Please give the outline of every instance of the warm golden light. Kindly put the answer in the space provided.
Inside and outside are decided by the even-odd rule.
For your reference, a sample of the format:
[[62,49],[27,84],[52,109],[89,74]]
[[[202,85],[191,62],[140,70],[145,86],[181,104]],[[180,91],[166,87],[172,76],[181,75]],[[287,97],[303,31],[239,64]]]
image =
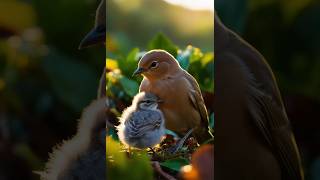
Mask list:
[[165,1],[172,4],[177,5],[179,5],[189,9],[196,10],[208,10],[213,11],[214,9],[214,0],[163,0]]

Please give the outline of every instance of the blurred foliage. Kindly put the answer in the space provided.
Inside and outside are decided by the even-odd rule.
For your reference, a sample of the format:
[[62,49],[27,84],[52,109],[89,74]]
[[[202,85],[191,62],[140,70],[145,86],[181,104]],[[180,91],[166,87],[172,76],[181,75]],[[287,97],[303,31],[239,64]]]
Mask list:
[[117,45],[126,55],[133,47],[137,47],[141,49],[146,49],[149,42],[154,36],[159,31],[164,33],[179,46],[183,47],[187,44],[191,44],[194,46],[198,47],[204,51],[213,51],[213,45],[212,43],[213,39],[213,13],[209,11],[195,11],[178,6],[169,4],[162,0],[131,0],[130,2],[118,0],[110,0],[106,2],[108,7],[107,16],[107,33],[109,33],[109,38],[113,40],[110,44]]
[[[158,49],[163,49],[169,52],[176,57],[182,68],[190,72],[197,80],[202,90],[208,92],[213,92],[213,79],[214,59],[213,52],[204,53],[198,48],[194,47],[190,45],[183,50],[179,49],[177,45],[173,44],[163,33],[159,33],[148,43],[149,45],[147,50]],[[111,97],[118,100],[123,99],[126,103],[130,103],[132,97],[137,94],[139,87],[141,77],[132,77],[133,72],[137,67],[138,62],[141,57],[146,51],[141,51],[137,48],[135,48],[130,51],[128,55],[118,54],[115,56],[118,58],[111,58],[107,57],[106,61],[107,75],[107,94]]]
[[[93,98],[92,94],[96,91],[97,83],[97,77],[93,70],[87,67],[86,63],[81,63],[76,61],[69,57],[67,57],[52,50],[43,60],[43,69],[52,83],[52,89],[56,92],[58,97],[66,104],[78,112],[80,112]],[[84,86],[84,82],[86,83]]]
[[160,33],[152,39],[148,46],[149,51],[150,50],[155,49],[163,49],[165,50],[175,57],[177,56],[178,47],[171,42],[166,36],[161,33]]
[[165,161],[161,163],[160,162],[161,166],[169,168],[174,171],[179,172],[181,168],[182,167],[186,165],[189,165],[190,163],[188,159],[180,157],[179,157]]
[[[0,13],[0,23],[2,26],[9,27],[16,31],[17,32],[21,32],[26,28],[30,27],[31,26],[35,23],[36,19],[35,11],[34,10],[31,5],[23,2],[13,0],[9,1],[7,0],[3,0],[2,2],[1,0]],[[20,18],[23,16],[25,18]]]
[[[138,92],[139,85],[142,79],[141,76],[132,77],[132,74],[137,67],[139,59],[148,51],[154,49],[164,49],[174,56],[178,61],[182,68],[186,70],[196,78],[200,85],[201,90],[206,93],[212,94],[214,89],[213,80],[214,59],[212,42],[213,38],[213,13],[208,11],[193,11],[177,6],[170,5],[161,0],[155,1],[143,0],[121,1],[111,0],[106,2],[109,10],[107,13],[107,42],[106,46],[107,50],[106,56],[107,80],[107,93],[113,100],[111,104],[115,107],[111,110],[119,116],[122,110],[131,104],[132,97]],[[177,174],[183,166],[190,163],[189,159],[181,156],[168,160],[162,161],[160,164],[164,171]],[[117,140],[115,132],[112,130],[108,134]],[[178,137],[172,132],[167,130],[166,134],[172,134],[173,137]],[[132,179],[128,177],[126,179]]]
[[[90,0],[57,0],[52,3],[42,0],[2,0],[0,7],[0,153],[1,158],[0,167],[4,167],[6,171],[0,171],[0,176],[12,179],[32,179],[31,170],[38,169],[47,159],[53,145],[73,135],[76,129],[76,121],[82,108],[94,98],[104,62],[105,54],[102,48],[78,51],[77,47],[82,37],[92,28],[95,9],[99,2]],[[124,108],[137,91],[141,77],[132,80],[131,76],[139,58],[148,48],[148,41],[154,37],[165,43],[174,43],[170,51],[177,47],[176,57],[181,65],[197,78],[203,91],[211,91],[214,87],[201,74],[208,74],[214,65],[210,62],[204,69],[203,65],[212,58],[213,25],[211,12],[197,12],[171,6],[161,1],[141,0],[123,1],[109,0],[108,4],[107,19],[107,63],[110,68],[108,75],[114,77],[114,82],[110,77],[108,93],[125,101],[118,106]],[[284,96],[292,94],[296,94],[320,101],[320,48],[318,44],[320,40],[320,2],[316,0],[237,0],[215,0],[215,7],[224,22],[247,40],[263,54],[272,66]],[[319,143],[309,140],[319,136],[319,132],[312,132],[313,136],[309,137],[310,131],[302,128],[301,138],[307,141],[298,143],[303,144],[303,154],[309,179],[317,180],[318,161],[313,160],[320,156]],[[164,32],[169,38],[153,35],[160,31]],[[318,119],[309,117],[300,123]],[[296,112],[307,111],[300,108]],[[185,46],[190,43],[194,46]],[[192,55],[199,53],[203,55]]]
[[107,170],[107,179],[119,179],[142,180],[140,179],[149,180],[153,180],[153,171],[146,152],[142,151],[135,151],[131,152],[130,158],[127,157],[127,152],[122,150],[121,146],[119,142],[115,141],[110,137],[107,137],[106,142],[107,140],[106,148],[107,166],[106,164]]
[[40,0],[25,1],[21,0],[1,0],[0,7],[0,160],[0,179],[33,179],[32,170],[41,170],[48,158],[48,154],[55,144],[74,135],[77,127],[77,121],[83,108],[89,104],[96,96],[98,84],[105,62],[104,48],[79,51],[78,46],[82,38],[94,26],[94,13],[99,1],[75,0],[67,1],[59,0],[52,3]]

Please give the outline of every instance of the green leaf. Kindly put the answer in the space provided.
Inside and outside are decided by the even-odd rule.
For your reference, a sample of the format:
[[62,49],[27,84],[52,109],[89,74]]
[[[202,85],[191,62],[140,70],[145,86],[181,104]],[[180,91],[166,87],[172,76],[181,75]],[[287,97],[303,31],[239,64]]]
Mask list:
[[136,68],[138,63],[138,59],[139,53],[140,52],[138,48],[135,48],[131,50],[127,56],[122,55],[118,57],[118,61],[119,67],[121,70],[122,74],[123,74],[128,77],[131,77],[132,74]]
[[[190,64],[195,63],[199,61],[202,62],[202,60],[202,59],[204,56],[202,52],[199,48],[194,47],[190,45],[183,51],[179,51],[177,57],[177,59],[180,65],[183,69],[188,70]],[[210,56],[205,56],[207,57],[203,60],[206,61],[210,61]],[[205,62],[203,62],[203,63],[207,63]]]
[[161,166],[166,167],[175,171],[179,172],[181,168],[182,167],[191,163],[185,158],[178,157],[180,158],[171,159],[164,162],[160,163]]
[[187,50],[188,49],[192,52],[190,56],[190,66],[188,70],[191,74],[195,77],[199,84],[201,89],[202,90],[210,92],[213,92],[214,86],[214,81],[213,83],[214,77],[213,78],[214,70],[214,56],[212,52],[207,53],[203,54],[201,50],[198,48],[188,46]]
[[[214,61],[214,56],[212,52],[208,53],[204,54],[204,55],[201,59],[201,63],[202,67],[204,67],[210,63]],[[213,74],[213,71],[212,72]]]
[[126,59],[126,61],[130,63],[131,62],[132,62],[136,63],[138,58],[139,50],[139,48],[135,48],[131,50],[128,55]]
[[188,70],[190,63],[190,58],[192,51],[192,49],[188,48],[184,51],[179,51],[178,56],[177,54],[177,58],[176,58],[180,65],[184,70]]
[[164,34],[160,33],[159,33],[149,42],[148,47],[149,50],[158,49],[162,49],[167,51],[172,55],[175,57],[177,56],[178,47],[171,42]]
[[124,169],[125,168],[127,164],[125,163],[126,159],[125,153],[121,152],[121,147],[120,142],[114,141],[110,136],[106,138],[106,150],[107,160],[107,164],[111,162],[115,162],[114,163],[113,165],[118,167],[122,169]]
[[127,94],[131,97],[133,97],[138,93],[139,89],[139,85],[136,81],[128,79],[127,77],[123,76],[121,76],[121,78],[119,80],[120,83],[126,93]]
[[140,180],[153,180],[153,170],[151,166],[149,157],[148,157],[147,153],[141,153],[139,154],[134,154],[133,158],[129,160],[128,164],[127,173],[127,177],[125,178],[118,178],[121,179]]
[[128,55],[126,59],[126,64],[125,66],[127,67],[125,72],[123,73],[126,74],[126,76],[130,76],[131,77],[134,71],[137,67],[139,58],[139,48],[135,48],[131,50]]
[[45,57],[42,65],[45,72],[54,91],[60,99],[77,112],[81,112],[84,107],[93,99],[95,98],[96,92],[96,88],[98,85],[98,75],[91,69],[86,65],[67,56],[57,51],[51,50],[47,56]]
[[148,180],[152,180],[153,178],[153,173],[149,158],[148,157],[145,151],[139,152],[133,152],[130,158],[131,159],[127,158],[127,154],[122,149],[120,143],[114,141],[111,137],[107,137],[106,142],[106,148],[107,166],[106,164],[107,170],[107,179],[119,179],[142,180],[140,179]]
[[198,48],[194,47],[192,47],[192,51],[190,59],[191,64],[192,63],[200,61],[203,56],[203,55],[202,51]]

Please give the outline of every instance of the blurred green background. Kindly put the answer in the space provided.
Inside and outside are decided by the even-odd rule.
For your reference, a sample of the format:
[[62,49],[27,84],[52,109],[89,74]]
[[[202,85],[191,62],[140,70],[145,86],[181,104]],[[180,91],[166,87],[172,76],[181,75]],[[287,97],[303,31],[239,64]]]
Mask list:
[[[81,40],[93,26],[94,22],[95,11],[99,1],[93,0],[58,0],[54,1],[32,0],[2,0],[0,7],[0,179],[38,179],[37,175],[32,174],[32,170],[41,170],[48,158],[53,146],[65,139],[72,137],[76,131],[77,120],[83,108],[96,97],[99,79],[105,64],[105,47],[92,48],[79,51],[78,46]],[[134,1],[117,1],[115,5],[113,1],[108,1],[108,18],[107,28],[110,33],[107,37],[108,44],[107,51],[110,58],[118,58],[122,56],[127,56],[132,49],[139,48],[139,54],[151,47],[166,47],[162,40],[168,38],[175,50],[179,48],[190,55],[181,57],[183,62],[190,61],[192,53],[198,55],[194,57],[201,57],[208,52],[212,61],[213,57],[212,51],[213,31],[212,13],[205,11],[192,11],[176,6],[170,5],[161,0],[155,1]],[[158,42],[153,45],[147,44],[161,32],[168,37],[158,38]],[[199,49],[191,47],[187,48],[189,44],[202,49],[204,54],[199,54]],[[121,10],[120,3],[129,5]],[[114,4],[109,6],[109,2]]]
[[[203,93],[204,98],[211,118],[210,125],[213,126],[213,110],[211,107],[214,88],[213,79],[214,62],[213,45],[213,10],[213,3],[211,0],[193,1],[192,5],[196,6],[202,2],[208,2],[209,6],[200,10],[196,10],[172,4],[162,0],[132,0],[128,1],[122,0],[107,0],[107,40],[106,44],[107,94],[111,99],[110,104],[116,107],[111,110],[117,115],[121,114],[122,110],[130,104],[132,99],[138,92],[141,76],[132,77],[133,72],[137,68],[139,59],[148,51],[154,49],[163,49],[167,51],[175,57],[183,68],[193,75],[197,80]],[[150,173],[151,166],[147,158],[142,158],[138,154],[134,155],[129,158],[122,158],[126,155],[119,148],[119,141],[113,141],[111,138],[107,140],[107,157],[114,157],[107,160],[107,178],[112,179],[125,179],[140,180],[141,178],[148,179],[154,179]],[[160,163],[166,171],[176,174],[182,166],[189,164],[189,159],[182,157],[178,157]],[[117,136],[112,129],[108,132],[113,139],[118,140]],[[113,124],[117,125],[118,121],[116,119]],[[171,0],[166,0],[169,2],[175,2]],[[135,164],[135,166],[130,166],[130,164]]]
[[197,11],[168,3],[162,0],[132,0],[128,1],[122,0],[107,0],[107,49],[109,53],[120,51],[125,54],[134,47],[137,47],[141,49],[147,49],[148,42],[156,35],[160,32],[164,33],[169,39],[182,48],[190,44],[203,50],[204,51],[213,51],[213,13],[208,10],[199,10]]
[[320,114],[320,47],[319,43],[320,39],[320,1],[316,0],[262,0],[258,1],[254,0],[215,0],[215,8],[220,17],[225,24],[240,35],[262,53],[270,64],[276,76],[284,99],[287,111],[295,133],[298,145],[302,151],[303,159],[306,170],[307,179],[316,180],[320,180],[320,124],[319,120]]
[[48,158],[48,154],[55,144],[74,135],[77,127],[77,121],[83,108],[96,97],[97,86],[105,63],[105,54],[104,47],[83,50],[79,52],[78,47],[81,40],[93,26],[94,22],[95,10],[99,2],[95,0],[57,0],[53,1],[33,0],[0,0],[0,7],[0,179],[39,179],[38,175],[32,175],[32,170],[41,170]]
[[[76,119],[80,117],[80,112],[91,100],[95,98],[98,81],[105,63],[105,52],[103,47],[92,48],[80,51],[77,48],[82,38],[93,26],[95,10],[99,2],[95,0],[58,0],[54,1],[34,0],[0,0],[0,179],[34,179],[31,170],[41,169],[47,159],[53,145],[62,140],[72,136],[76,130]],[[320,47],[318,43],[320,39],[320,2],[316,0],[227,0],[215,0],[215,8],[225,24],[237,32],[262,53],[271,65],[277,77],[296,136],[299,146],[303,153],[303,158],[308,179],[316,180],[320,179],[320,124],[319,120],[320,96]],[[148,49],[148,42],[161,31],[175,44],[184,50],[189,43],[205,52],[213,51],[213,31],[212,13],[207,11],[195,11],[167,4],[163,1],[147,0],[109,0],[107,4],[108,9],[107,36],[107,57],[118,59],[120,54],[127,56],[135,46],[142,51]]]
[[[107,42],[106,46],[107,70],[107,81],[109,85],[108,95],[118,99],[123,99],[126,103],[130,103],[131,99],[138,91],[139,84],[142,78],[140,77],[130,77],[136,68],[139,60],[143,54],[152,49],[165,49],[175,57],[183,68],[191,73],[198,81],[202,91],[213,93],[213,61],[214,57],[213,52],[213,30],[214,26],[213,17],[213,3],[209,0],[193,1],[159,0],[155,1],[145,0],[133,0],[129,1],[121,0],[107,0]],[[185,6],[189,4],[194,6],[202,5],[203,7],[199,9],[189,8]]]

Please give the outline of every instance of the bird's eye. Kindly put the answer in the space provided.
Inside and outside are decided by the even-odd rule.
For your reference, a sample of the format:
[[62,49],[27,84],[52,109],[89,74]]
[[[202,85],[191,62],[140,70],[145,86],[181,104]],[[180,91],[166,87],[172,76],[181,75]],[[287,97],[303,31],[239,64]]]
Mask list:
[[146,100],[147,105],[148,104],[152,102],[150,100]]
[[157,61],[153,61],[150,66],[150,68],[156,68],[158,66],[158,62]]

